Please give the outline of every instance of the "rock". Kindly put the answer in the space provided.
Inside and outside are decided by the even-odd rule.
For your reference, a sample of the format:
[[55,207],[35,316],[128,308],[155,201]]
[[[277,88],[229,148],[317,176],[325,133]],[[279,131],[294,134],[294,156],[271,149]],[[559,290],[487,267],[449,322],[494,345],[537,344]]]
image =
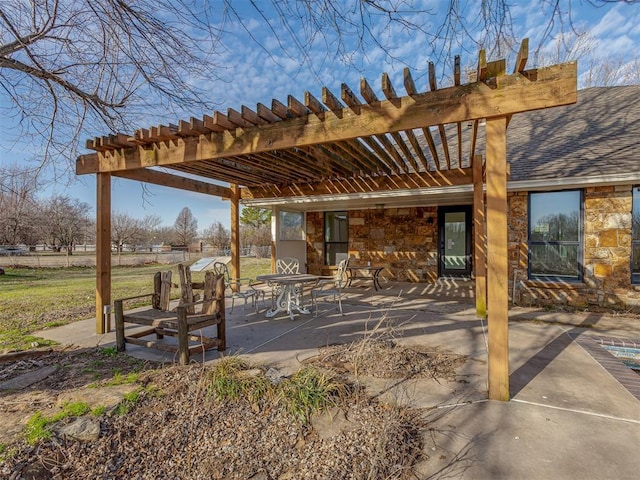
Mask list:
[[320,438],[324,440],[329,439],[344,432],[356,430],[358,426],[346,418],[345,412],[340,408],[335,407],[318,414],[314,414],[311,418],[311,424],[313,428],[317,433]]
[[98,439],[100,434],[100,422],[97,418],[83,417],[79,417],[69,424],[61,426],[56,429],[57,433],[62,436],[62,435],[70,437],[77,440],[89,442],[90,441],[94,441]]
[[265,372],[265,377],[270,380],[273,384],[277,384],[279,383],[287,377],[284,374],[278,370],[274,368],[270,368]]
[[241,378],[254,378],[259,376],[262,374],[262,370],[257,368],[253,369],[243,370],[239,372],[238,373],[238,377]]

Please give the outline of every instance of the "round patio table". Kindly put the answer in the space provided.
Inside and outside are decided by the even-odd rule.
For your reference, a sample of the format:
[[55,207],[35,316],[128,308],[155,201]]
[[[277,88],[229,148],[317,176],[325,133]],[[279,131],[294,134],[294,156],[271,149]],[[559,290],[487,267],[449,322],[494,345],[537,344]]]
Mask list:
[[280,312],[286,311],[289,315],[291,320],[294,320],[294,311],[304,314],[310,314],[309,309],[305,308],[302,302],[302,291],[305,283],[316,283],[321,277],[309,274],[267,274],[257,276],[256,279],[278,287],[279,294],[274,307],[268,310],[264,315],[268,318],[272,318]]

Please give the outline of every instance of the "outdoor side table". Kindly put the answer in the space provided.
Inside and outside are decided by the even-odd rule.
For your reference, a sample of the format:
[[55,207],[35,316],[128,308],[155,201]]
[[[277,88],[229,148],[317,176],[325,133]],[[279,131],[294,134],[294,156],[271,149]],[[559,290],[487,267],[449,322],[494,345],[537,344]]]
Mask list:
[[379,283],[379,276],[384,267],[366,266],[348,266],[347,269],[348,276],[347,287],[351,286],[353,280],[371,280],[376,291],[381,287]]

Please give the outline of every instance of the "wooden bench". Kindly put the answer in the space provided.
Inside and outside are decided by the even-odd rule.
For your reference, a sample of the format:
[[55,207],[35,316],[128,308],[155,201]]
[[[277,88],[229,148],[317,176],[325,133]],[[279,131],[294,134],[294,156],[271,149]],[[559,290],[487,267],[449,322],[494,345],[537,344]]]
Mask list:
[[[179,306],[173,311],[169,310],[171,283],[171,271],[166,272],[157,272],[154,277],[154,292],[147,294],[115,300],[114,305],[116,329],[116,349],[124,352],[127,342],[164,351],[179,353],[179,362],[184,365],[189,363],[191,354],[208,350],[215,347],[220,351],[226,350],[224,290],[224,277],[207,271],[202,285],[203,295],[202,300],[194,301],[195,297],[192,292],[194,285],[182,286],[183,293]],[[147,308],[125,313],[123,303],[128,300],[140,299],[151,296],[151,305]],[[125,323],[131,323],[151,327],[125,336]],[[193,332],[212,325],[217,325],[217,337],[205,337],[201,332],[197,334]],[[165,335],[177,337],[177,345],[161,341]],[[183,277],[191,279],[187,266]],[[155,335],[155,339],[144,339],[150,335]],[[191,296],[185,298],[189,291]]]

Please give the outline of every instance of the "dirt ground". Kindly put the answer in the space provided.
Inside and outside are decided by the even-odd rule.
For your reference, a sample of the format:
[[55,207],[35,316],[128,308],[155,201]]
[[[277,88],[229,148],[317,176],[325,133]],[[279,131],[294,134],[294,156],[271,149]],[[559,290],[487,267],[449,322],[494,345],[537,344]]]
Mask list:
[[[344,479],[411,478],[412,465],[426,460],[422,451],[422,412],[378,402],[366,395],[353,379],[360,375],[383,377],[429,377],[456,380],[455,370],[465,362],[465,357],[443,353],[430,353],[397,346],[390,340],[326,347],[310,363],[344,381],[349,393],[335,398],[333,406],[327,411],[313,415],[308,422],[298,420],[276,400],[256,401],[242,397],[223,401],[208,394],[205,381],[212,366],[195,364],[185,367],[144,363],[110,349],[62,350],[34,353],[23,358],[0,362],[0,477],[15,479],[155,478],[212,479]],[[25,441],[24,426],[36,412],[50,417],[70,402],[86,402],[91,408],[102,407],[99,415],[84,415],[97,426],[95,437],[82,439],[63,432],[77,418],[67,417],[51,427],[51,438],[30,445]],[[32,384],[11,389],[1,388],[21,379],[27,384],[45,374],[45,378]],[[269,372],[268,365],[252,369],[258,376]]]

